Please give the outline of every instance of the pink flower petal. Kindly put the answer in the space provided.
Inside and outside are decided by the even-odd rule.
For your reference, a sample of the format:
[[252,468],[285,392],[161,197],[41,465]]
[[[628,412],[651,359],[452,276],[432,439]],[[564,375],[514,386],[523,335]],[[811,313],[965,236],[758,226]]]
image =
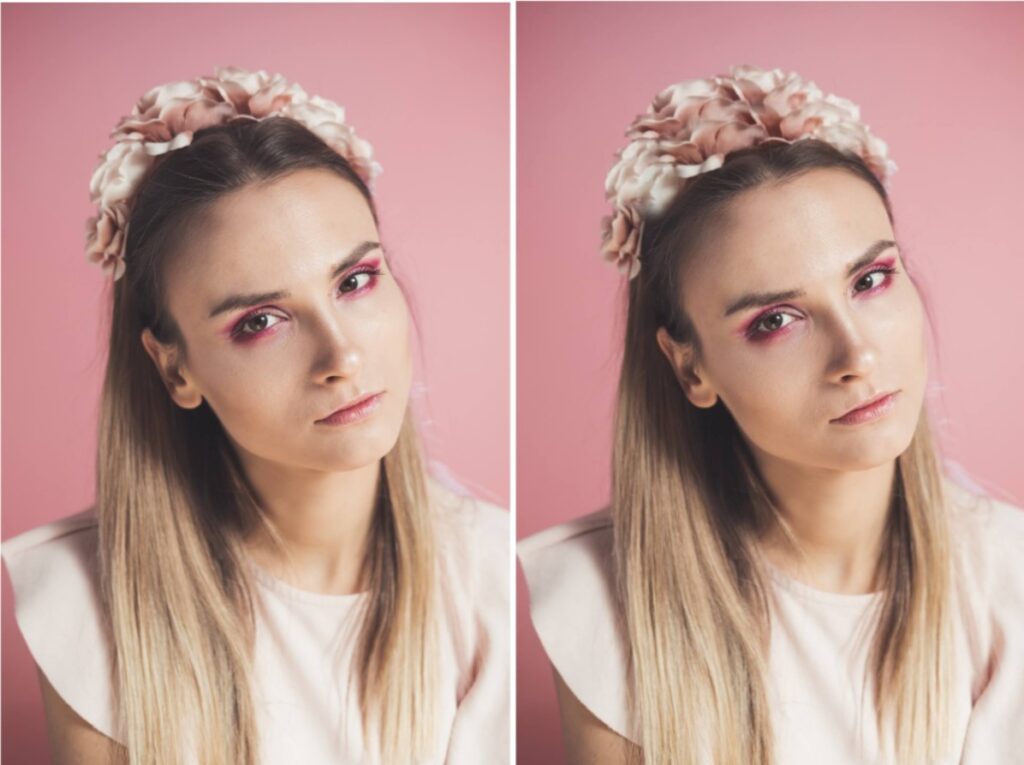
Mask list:
[[353,168],[368,184],[382,171],[374,159],[372,147],[345,123],[344,110],[338,104],[318,96],[309,97],[297,83],[290,83],[278,73],[272,77],[262,70],[251,71],[236,67],[219,67],[213,77],[169,83],[150,89],[137,102],[130,116],[124,117],[110,134],[115,143],[101,158],[90,179],[90,199],[98,208],[98,214],[86,220],[86,253],[89,260],[98,264],[116,280],[125,272],[124,247],[126,243],[130,203],[142,179],[157,157],[191,144],[195,132],[211,126],[242,120],[256,120],[278,115],[291,117],[318,135],[330,146],[349,161]]
[[778,69],[767,70],[747,65],[733,67],[731,74],[674,84],[657,94],[645,113],[637,117],[626,133],[628,141],[605,180],[606,198],[614,204],[615,213],[602,223],[602,251],[606,258],[634,276],[639,267],[637,231],[642,227],[643,217],[664,210],[690,177],[719,168],[729,153],[763,143],[791,142],[814,137],[828,142],[843,151],[857,154],[883,182],[897,168],[887,156],[887,146],[861,123],[859,107],[849,100],[822,92],[814,83]]

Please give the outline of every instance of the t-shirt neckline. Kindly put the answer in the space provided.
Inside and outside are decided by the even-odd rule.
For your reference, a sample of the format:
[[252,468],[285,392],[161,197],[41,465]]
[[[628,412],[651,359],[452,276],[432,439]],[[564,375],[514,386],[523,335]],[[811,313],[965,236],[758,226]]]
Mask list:
[[806,584],[794,578],[777,567],[768,560],[763,559],[766,570],[772,579],[779,585],[800,598],[848,608],[864,608],[879,601],[884,595],[884,591],[854,594],[832,592],[819,589]]
[[367,597],[367,591],[347,594],[319,593],[299,588],[273,575],[249,558],[248,563],[256,581],[265,588],[290,600],[316,605],[340,608],[350,608]]

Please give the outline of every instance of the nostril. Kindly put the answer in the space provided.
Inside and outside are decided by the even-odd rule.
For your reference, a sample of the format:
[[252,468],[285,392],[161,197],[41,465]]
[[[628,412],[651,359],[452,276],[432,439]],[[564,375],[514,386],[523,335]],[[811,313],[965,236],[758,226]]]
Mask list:
[[327,382],[351,378],[358,370],[361,364],[361,354],[351,345],[332,344],[321,354],[315,367],[317,378]]

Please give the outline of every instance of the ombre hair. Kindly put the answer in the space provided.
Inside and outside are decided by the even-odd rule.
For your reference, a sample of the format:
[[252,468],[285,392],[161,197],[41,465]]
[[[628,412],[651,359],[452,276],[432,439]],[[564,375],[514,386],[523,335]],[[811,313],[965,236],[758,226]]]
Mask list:
[[[139,187],[129,222],[125,276],[113,284],[109,350],[100,413],[97,489],[102,593],[113,636],[116,698],[131,764],[153,765],[194,759],[205,764],[248,765],[259,761],[259,738],[251,686],[255,623],[252,580],[241,540],[260,526],[279,541],[218,418],[205,401],[195,410],[174,405],[140,339],[147,327],[161,343],[174,343],[187,356],[185,341],[166,307],[167,262],[178,255],[185,231],[220,197],[250,185],[270,183],[302,168],[330,171],[359,190],[377,219],[370,191],[349,163],[307,128],[285,116],[213,126],[196,132],[190,146],[166,154],[149,171]],[[379,488],[363,569],[369,592],[359,624],[353,672],[363,715],[367,744],[386,762],[410,762],[425,756],[438,744],[434,724],[437,661],[435,540],[428,512],[426,471],[408,409],[396,445],[382,460]]]
[[[693,178],[662,215],[645,221],[641,246],[644,266],[629,284],[624,350],[617,397],[612,480],[616,583],[629,642],[634,711],[645,765],[689,765],[707,761],[722,765],[768,765],[774,762],[768,667],[770,612],[766,570],[755,543],[766,531],[776,531],[796,549],[796,540],[783,520],[732,415],[720,400],[708,410],[690,404],[655,338],[661,326],[678,342],[691,342],[697,359],[703,353],[698,335],[681,302],[679,284],[681,267],[722,222],[729,203],[746,190],[790,180],[814,169],[833,168],[863,180],[875,190],[893,222],[888,194],[863,160],[817,139],[754,146],[728,154],[721,168]],[[949,751],[952,598],[950,536],[940,465],[923,406],[910,446],[897,457],[894,484],[877,572],[883,585],[867,670],[874,677],[874,698],[883,754],[889,732],[898,763],[931,762]]]

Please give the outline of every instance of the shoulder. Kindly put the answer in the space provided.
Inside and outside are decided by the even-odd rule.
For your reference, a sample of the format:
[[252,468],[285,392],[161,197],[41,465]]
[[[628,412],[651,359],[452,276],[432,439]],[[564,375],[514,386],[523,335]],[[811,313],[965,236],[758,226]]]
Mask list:
[[555,570],[559,573],[574,575],[576,579],[586,575],[611,583],[611,556],[613,538],[611,512],[606,508],[548,528],[519,541],[517,548],[518,555],[529,580],[531,573],[538,574],[544,571]]
[[603,509],[541,531],[518,542],[517,552],[528,585],[531,618],[538,636],[551,663],[576,698],[603,723],[621,736],[636,740],[629,712],[629,697],[627,681],[628,651],[615,593],[613,559],[613,530],[610,510]]
[[3,542],[0,550],[15,589],[16,599],[16,612],[18,616],[33,615],[37,606],[44,604],[51,607],[73,599],[82,598],[92,604],[98,596],[98,528],[95,513],[90,509],[34,528]]
[[520,541],[517,546],[517,553],[529,587],[531,614],[534,620],[561,619],[560,615],[569,604],[586,613],[573,613],[578,618],[585,615],[589,620],[611,618],[615,612],[615,593],[613,559],[613,530],[610,510],[603,509],[543,530]]
[[1024,509],[1012,503],[985,495],[975,488],[968,489],[946,478],[945,489],[951,512],[950,516],[952,536],[965,575],[972,577],[974,586],[982,588],[990,594],[997,594],[1000,589],[1024,590],[1024,568],[1019,565],[1021,556],[1024,552]]
[[510,520],[508,512],[494,504],[431,481],[429,488],[437,533],[437,546],[441,576],[441,593],[454,629],[475,644],[485,634],[507,631],[511,608],[510,581]]
[[1024,553],[1024,509],[1009,502],[952,485],[948,492],[953,510],[953,538],[956,549],[957,585],[963,615],[961,629],[968,639],[966,643],[971,659],[972,713],[964,751],[966,756],[986,762],[1008,762],[1019,752],[1022,742],[1019,721],[1024,718],[1024,695],[1021,691],[1024,674],[1024,567],[1020,564]]
[[14,591],[16,621],[35,662],[54,690],[83,719],[106,736],[119,740],[114,722],[112,684],[112,640],[102,606],[99,574],[97,517],[91,508],[74,515],[34,528],[4,542],[0,548]]
[[439,548],[443,556],[460,567],[464,573],[470,571],[483,576],[494,577],[500,568],[506,579],[509,560],[510,530],[510,516],[506,510],[492,503],[431,481],[429,485],[429,495],[436,521]]
[[1024,510],[1013,504],[963,487],[947,480],[946,493],[951,511],[951,535],[955,585],[961,616],[961,628],[970,638],[976,675],[986,675],[994,654],[1006,649],[1017,653],[1024,674],[1024,567],[1020,564],[1024,553]]
[[0,549],[4,560],[9,561],[40,550],[56,553],[78,551],[90,546],[94,551],[97,531],[97,517],[92,507],[80,512],[34,528],[4,541]]
[[430,490],[436,521],[441,577],[440,594],[446,619],[446,625],[460,678],[459,698],[463,699],[471,686],[480,688],[475,697],[482,695],[499,704],[508,682],[509,654],[509,625],[511,620],[510,561],[510,525],[508,512],[489,502],[431,482]]

